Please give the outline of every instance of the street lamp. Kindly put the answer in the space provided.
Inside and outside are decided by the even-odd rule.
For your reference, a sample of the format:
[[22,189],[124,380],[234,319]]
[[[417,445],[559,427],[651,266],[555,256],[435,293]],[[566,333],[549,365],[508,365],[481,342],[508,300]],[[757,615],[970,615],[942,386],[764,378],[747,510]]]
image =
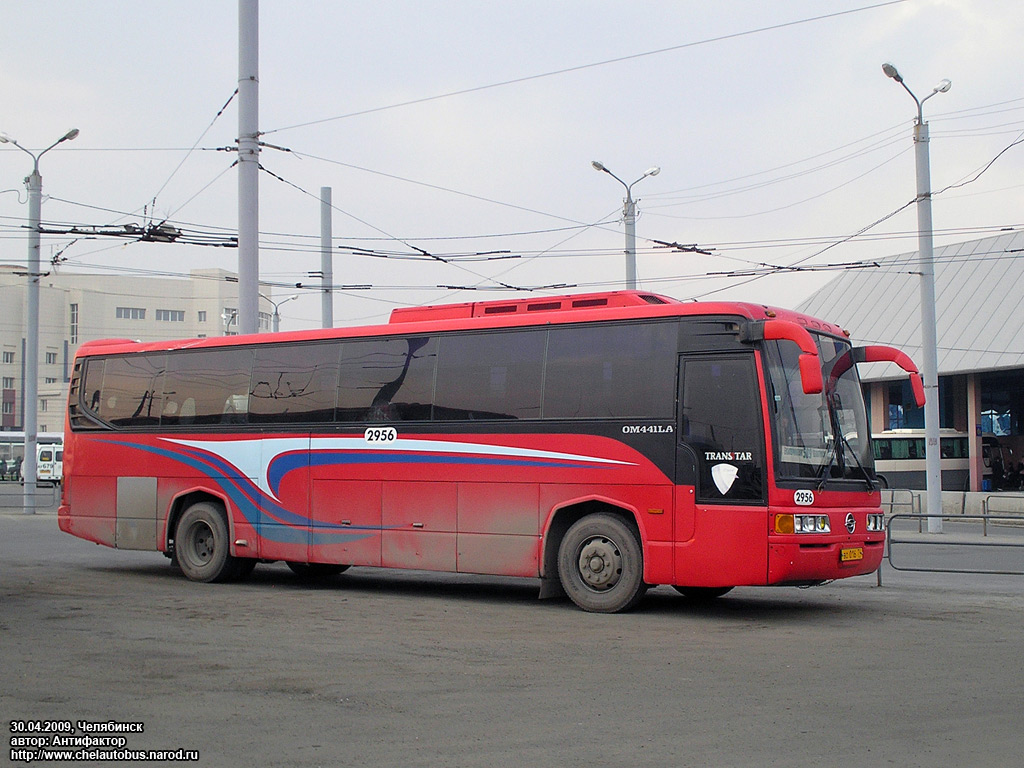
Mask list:
[[221,318],[224,323],[224,335],[226,336],[230,334],[230,327],[233,323],[237,323],[239,311],[238,309],[233,309],[221,313]]
[[591,164],[595,170],[606,173],[623,185],[627,193],[624,203],[626,274],[626,289],[635,290],[637,286],[636,251],[635,223],[636,217],[636,204],[631,195],[632,187],[640,181],[649,176],[654,176],[660,173],[660,168],[656,166],[649,168],[640,178],[628,185],[600,162],[595,160]]
[[280,329],[280,318],[279,307],[285,303],[298,298],[298,295],[293,295],[286,298],[279,302],[276,302],[272,299],[261,292],[259,292],[259,296],[263,298],[273,305],[274,309],[272,320],[272,332],[277,333]]
[[33,172],[24,180],[28,191],[29,218],[28,233],[26,322],[25,377],[23,401],[25,441],[23,466],[25,479],[23,489],[24,509],[27,514],[35,514],[36,478],[36,449],[38,433],[38,374],[39,318],[40,242],[40,224],[42,189],[42,180],[39,170],[39,160],[47,152],[62,142],[73,140],[79,135],[79,130],[75,127],[41,152],[34,153],[20,145],[16,140],[5,133],[0,132],[0,143],[11,143],[33,158]]
[[951,81],[944,78],[924,99],[918,99],[905,83],[894,65],[886,63],[882,65],[884,74],[899,83],[916,102],[917,114],[914,126],[919,252],[923,359],[922,373],[926,395],[925,412],[926,494],[929,532],[940,533],[942,528],[941,460],[939,416],[937,342],[930,179],[928,126],[923,117],[923,103],[936,94],[950,91]]

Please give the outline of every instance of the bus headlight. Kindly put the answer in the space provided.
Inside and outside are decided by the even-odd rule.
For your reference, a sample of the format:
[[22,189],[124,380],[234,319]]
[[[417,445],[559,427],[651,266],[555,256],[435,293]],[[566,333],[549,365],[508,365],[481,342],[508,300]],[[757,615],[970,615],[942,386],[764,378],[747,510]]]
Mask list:
[[866,527],[869,532],[879,532],[885,530],[885,514],[877,513],[867,515],[867,523]]
[[781,534],[811,534],[816,533],[823,534],[831,532],[830,520],[827,515],[804,515],[780,514],[775,516],[775,532]]

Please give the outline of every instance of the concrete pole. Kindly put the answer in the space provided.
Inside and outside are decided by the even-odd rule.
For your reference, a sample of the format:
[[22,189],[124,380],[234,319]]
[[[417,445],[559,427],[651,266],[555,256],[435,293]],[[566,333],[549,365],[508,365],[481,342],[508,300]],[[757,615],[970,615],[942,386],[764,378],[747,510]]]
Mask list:
[[333,261],[332,238],[332,187],[321,187],[320,191],[321,207],[321,272],[322,328],[333,328]]
[[925,393],[925,426],[926,492],[927,514],[936,516],[928,519],[928,532],[942,533],[941,447],[940,443],[937,344],[933,248],[933,229],[931,207],[928,128],[923,116],[923,103],[936,94],[948,92],[951,86],[950,80],[942,80],[928,96],[920,100],[906,84],[894,65],[888,62],[882,65],[883,74],[900,84],[914,100],[917,108],[914,132],[919,250],[921,316],[922,320],[922,377]]
[[258,241],[259,219],[259,175],[258,82],[258,0],[239,0],[239,115],[238,150],[239,167],[238,180],[238,248],[239,307],[238,324],[240,334],[258,333],[259,291],[259,262]]
[[927,514],[941,516],[928,518],[928,531],[934,533],[942,533],[941,448],[940,443],[937,344],[933,249],[933,230],[931,204],[928,126],[919,113],[914,132],[917,191],[917,211],[919,235],[919,257],[923,360],[922,372],[925,392],[926,484]]
[[38,389],[39,367],[38,363],[39,341],[40,263],[40,234],[42,179],[38,169],[38,158],[36,158],[32,174],[25,179],[28,192],[29,220],[28,229],[26,322],[25,373],[23,400],[25,443],[24,448],[25,452],[22,466],[24,478],[23,497],[24,510],[26,514],[35,514],[37,486]]
[[624,202],[625,246],[626,270],[626,290],[636,290],[637,286],[636,239],[635,225],[636,219],[636,205],[631,196],[631,187],[627,187],[627,197]]

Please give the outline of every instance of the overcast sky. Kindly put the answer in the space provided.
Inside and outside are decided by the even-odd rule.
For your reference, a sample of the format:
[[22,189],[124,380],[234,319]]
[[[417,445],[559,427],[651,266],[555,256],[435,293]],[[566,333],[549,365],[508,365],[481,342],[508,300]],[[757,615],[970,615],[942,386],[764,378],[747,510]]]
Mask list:
[[[946,77],[954,86],[924,104],[931,131],[932,189],[968,182],[935,196],[936,244],[980,238],[999,228],[1024,226],[1024,144],[1011,147],[974,181],[968,181],[1024,134],[1024,5],[1015,0],[868,0],[484,1],[331,2],[262,0],[260,11],[260,126],[266,142],[292,151],[264,149],[260,181],[261,279],[275,283],[274,297],[302,296],[282,307],[283,329],[314,327],[319,323],[319,295],[288,286],[318,284],[308,273],[319,269],[319,187],[334,189],[335,284],[374,287],[336,293],[335,323],[383,321],[394,306],[513,296],[481,289],[502,284],[549,293],[620,289],[624,276],[621,185],[590,167],[595,158],[629,183],[657,164],[662,172],[635,185],[640,286],[682,299],[727,298],[792,307],[835,273],[783,274],[756,279],[728,274],[762,264],[807,266],[861,261],[916,250],[916,217],[913,205],[857,237],[849,238],[914,200],[912,122],[917,110],[909,95],[880,69],[891,60],[920,98]],[[141,224],[168,219],[188,233],[222,239],[237,225],[237,171],[230,151],[238,132],[237,99],[214,119],[237,86],[238,6],[234,0],[176,0],[172,2],[35,0],[5,3],[0,35],[0,128],[30,149],[41,149],[75,126],[82,134],[43,157],[44,223],[55,226]],[[179,275],[199,266],[237,270],[237,249],[85,239],[45,237],[43,258],[59,254],[64,271]],[[0,144],[0,263],[23,263],[27,155]],[[353,254],[349,246],[385,255],[436,254],[449,263]],[[651,240],[697,245],[713,255],[669,252]],[[509,258],[477,261],[464,255],[496,251]]]

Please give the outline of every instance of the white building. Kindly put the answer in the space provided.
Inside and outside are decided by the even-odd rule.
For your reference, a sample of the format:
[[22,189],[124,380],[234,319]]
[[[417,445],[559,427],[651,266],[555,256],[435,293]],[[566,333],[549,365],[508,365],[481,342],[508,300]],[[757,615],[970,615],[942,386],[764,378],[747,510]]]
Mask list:
[[[38,431],[62,431],[71,363],[80,343],[101,338],[123,338],[145,341],[228,335],[237,333],[238,282],[235,274],[219,269],[191,270],[189,279],[176,279],[73,273],[52,273],[41,279],[40,295]],[[23,412],[26,277],[24,265],[0,265],[0,430],[23,430]],[[272,303],[260,298],[259,331],[271,331]]]

